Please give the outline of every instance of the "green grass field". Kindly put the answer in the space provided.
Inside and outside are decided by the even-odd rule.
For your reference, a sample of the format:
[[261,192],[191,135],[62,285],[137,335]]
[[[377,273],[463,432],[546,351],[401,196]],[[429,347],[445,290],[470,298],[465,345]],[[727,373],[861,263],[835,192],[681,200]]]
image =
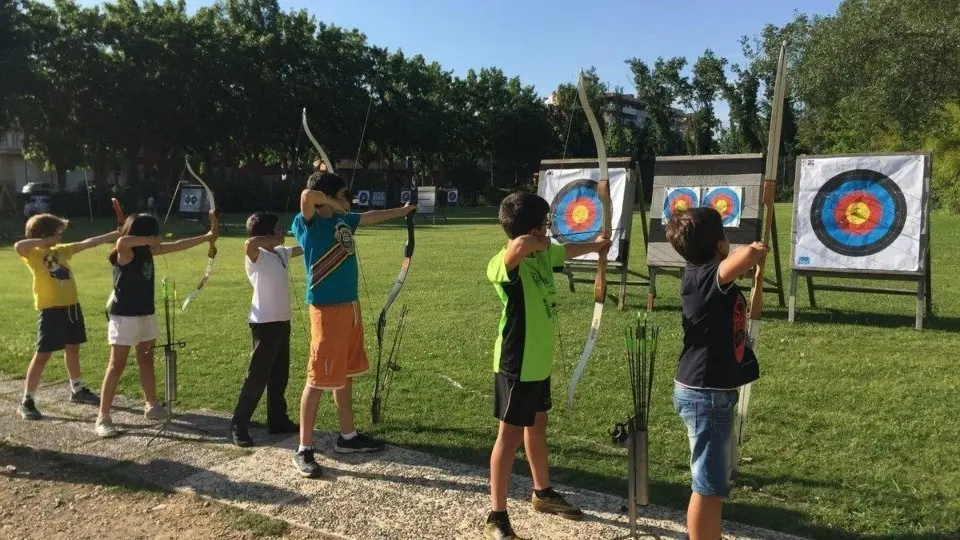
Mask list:
[[[819,310],[808,309],[803,281],[798,295],[798,323],[789,324],[774,295],[767,294],[758,351],[763,377],[754,387],[749,434],[738,484],[725,510],[724,518],[818,538],[911,538],[954,537],[960,533],[960,475],[957,368],[960,357],[960,290],[950,277],[960,266],[960,217],[935,212],[932,225],[934,315],[928,317],[923,332],[913,330],[914,298],[846,293],[818,292]],[[378,430],[368,424],[372,377],[362,378],[355,393],[359,426],[395,444],[481,465],[487,464],[497,425],[491,413],[491,353],[501,306],[485,276],[486,261],[505,243],[493,209],[449,210],[449,224],[417,225],[417,250],[404,288],[391,311],[390,337],[402,304],[410,310],[393,390]],[[623,349],[623,331],[645,304],[646,287],[629,289],[629,310],[620,312],[612,300],[606,306],[598,346],[577,391],[577,407],[571,415],[565,408],[566,385],[585,342],[593,308],[592,285],[580,284],[572,295],[563,276],[557,276],[563,352],[554,371],[554,404],[549,435],[553,481],[619,494],[626,494],[626,452],[612,445],[607,431],[629,414],[629,387]],[[242,266],[242,215],[226,216],[232,232],[221,237],[214,275],[188,311],[177,316],[178,335],[188,343],[179,356],[180,407],[231,410],[245,372],[251,342],[246,320],[251,294]],[[681,340],[677,279],[662,276],[653,321],[662,326],[650,432],[651,502],[683,509],[689,494],[687,433],[671,407],[672,380]],[[36,339],[29,270],[17,260],[8,241],[1,248],[0,371],[5,378],[22,378]],[[363,274],[360,287],[370,359],[376,361],[375,320],[399,270],[405,233],[401,222],[360,230],[357,236]],[[81,348],[85,380],[98,389],[108,356],[103,305],[111,284],[107,245],[78,255],[74,263],[90,341]],[[205,248],[157,258],[157,273],[175,282],[182,300],[203,275]],[[293,360],[288,396],[295,414],[303,379],[308,336],[305,310],[293,309]],[[789,281],[790,205],[777,207],[786,289]],[[112,218],[91,223],[77,218],[66,236],[69,241],[111,229]],[[631,266],[646,275],[637,213]],[[121,382],[121,393],[139,396],[136,368],[130,364]],[[332,399],[321,404],[318,429],[335,429]],[[178,223],[166,228],[181,237],[201,233],[194,223]],[[65,380],[65,370],[59,358],[45,372],[45,381]],[[303,266],[294,266],[297,295],[303,295]],[[521,457],[516,470],[529,474]]]

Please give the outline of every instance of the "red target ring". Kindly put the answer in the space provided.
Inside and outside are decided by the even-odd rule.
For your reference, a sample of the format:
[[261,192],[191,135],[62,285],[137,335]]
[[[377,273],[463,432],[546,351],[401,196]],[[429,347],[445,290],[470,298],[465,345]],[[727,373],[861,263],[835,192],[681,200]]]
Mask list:
[[873,195],[864,191],[855,191],[841,196],[834,210],[834,218],[840,229],[850,235],[867,235],[876,228],[883,213],[882,203]]

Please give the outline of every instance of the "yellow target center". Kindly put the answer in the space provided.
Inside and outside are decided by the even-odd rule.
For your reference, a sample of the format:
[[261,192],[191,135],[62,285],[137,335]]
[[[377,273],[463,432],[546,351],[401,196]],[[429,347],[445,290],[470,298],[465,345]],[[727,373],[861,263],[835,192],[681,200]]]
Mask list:
[[687,202],[684,200],[678,200],[675,204],[675,208],[677,212],[683,211],[687,209]]
[[589,210],[584,206],[578,206],[574,208],[571,216],[574,222],[578,224],[582,224],[586,222],[589,218]]
[[870,210],[868,205],[862,202],[856,202],[846,207],[845,216],[848,222],[853,225],[861,225],[869,219],[870,214]]
[[716,210],[722,215],[726,214],[728,210],[728,205],[727,201],[721,199],[716,201],[713,206],[715,210]]

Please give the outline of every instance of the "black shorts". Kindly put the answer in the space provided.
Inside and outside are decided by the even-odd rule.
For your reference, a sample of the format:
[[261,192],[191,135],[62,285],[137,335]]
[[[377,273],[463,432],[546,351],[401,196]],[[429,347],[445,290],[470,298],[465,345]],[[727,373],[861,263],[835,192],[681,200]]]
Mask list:
[[550,378],[540,381],[530,381],[524,382],[509,378],[499,373],[494,374],[494,414],[500,420],[508,424],[516,426],[531,426],[535,424],[536,413],[549,411],[552,407]]
[[59,307],[43,309],[38,314],[37,353],[47,353],[62,350],[68,345],[81,344],[86,342],[85,326],[82,311],[79,304],[66,307]]

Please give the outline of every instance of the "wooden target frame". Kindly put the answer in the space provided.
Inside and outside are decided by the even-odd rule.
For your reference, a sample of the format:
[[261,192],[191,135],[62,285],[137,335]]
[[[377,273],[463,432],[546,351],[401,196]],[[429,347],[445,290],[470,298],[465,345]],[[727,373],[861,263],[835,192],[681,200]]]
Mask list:
[[[644,247],[648,244],[648,235],[645,205],[646,201],[639,173],[639,165],[631,157],[611,157],[607,160],[609,169],[627,169],[625,194],[621,210],[621,223],[612,223],[612,227],[622,230],[618,247],[616,259],[607,261],[608,277],[607,282],[611,283],[611,276],[618,275],[619,290],[617,295],[618,309],[623,310],[627,308],[626,294],[628,286],[638,286],[647,287],[649,282],[646,276],[629,268],[630,249],[635,206],[639,206],[641,230]],[[598,263],[594,260],[566,259],[563,273],[567,276],[570,293],[575,292],[575,283],[594,284]],[[579,159],[549,159],[540,161],[540,169],[537,174],[539,191],[539,181],[544,178],[547,171],[555,170],[600,168],[597,158],[581,158]],[[586,273],[589,276],[577,277],[575,272]],[[638,278],[631,281],[631,277]]]
[[[647,262],[649,277],[647,310],[652,312],[657,294],[657,277],[663,275],[673,276],[682,281],[687,262],[670,245],[665,236],[664,205],[668,190],[691,188],[695,189],[740,188],[740,215],[737,228],[726,229],[732,250],[761,239],[760,227],[764,210],[761,200],[761,191],[766,157],[762,154],[712,154],[693,156],[660,156],[656,158],[651,201],[649,234],[650,238],[647,244]],[[771,240],[775,271],[773,278],[764,277],[764,292],[776,293],[780,307],[786,306],[776,221],[775,216],[772,220]],[[740,279],[751,279],[755,268],[750,268]]]
[[[797,158],[794,185],[794,203],[791,235],[792,241],[790,289],[789,294],[788,321],[793,324],[796,319],[796,298],[799,278],[803,277],[806,282],[810,308],[817,308],[816,291],[848,292],[916,297],[915,330],[922,330],[925,316],[933,311],[930,242],[931,180],[933,163],[931,154],[927,152],[897,152],[890,153],[837,154],[833,155],[802,155]],[[922,157],[923,161],[923,178],[920,225],[918,270],[914,271],[902,271],[859,269],[804,268],[798,265],[795,253],[797,242],[797,222],[800,210],[795,201],[800,188],[802,164],[809,160],[836,158],[866,158],[888,156]],[[830,284],[815,284],[813,277],[903,282],[916,284],[914,288],[899,288]]]

